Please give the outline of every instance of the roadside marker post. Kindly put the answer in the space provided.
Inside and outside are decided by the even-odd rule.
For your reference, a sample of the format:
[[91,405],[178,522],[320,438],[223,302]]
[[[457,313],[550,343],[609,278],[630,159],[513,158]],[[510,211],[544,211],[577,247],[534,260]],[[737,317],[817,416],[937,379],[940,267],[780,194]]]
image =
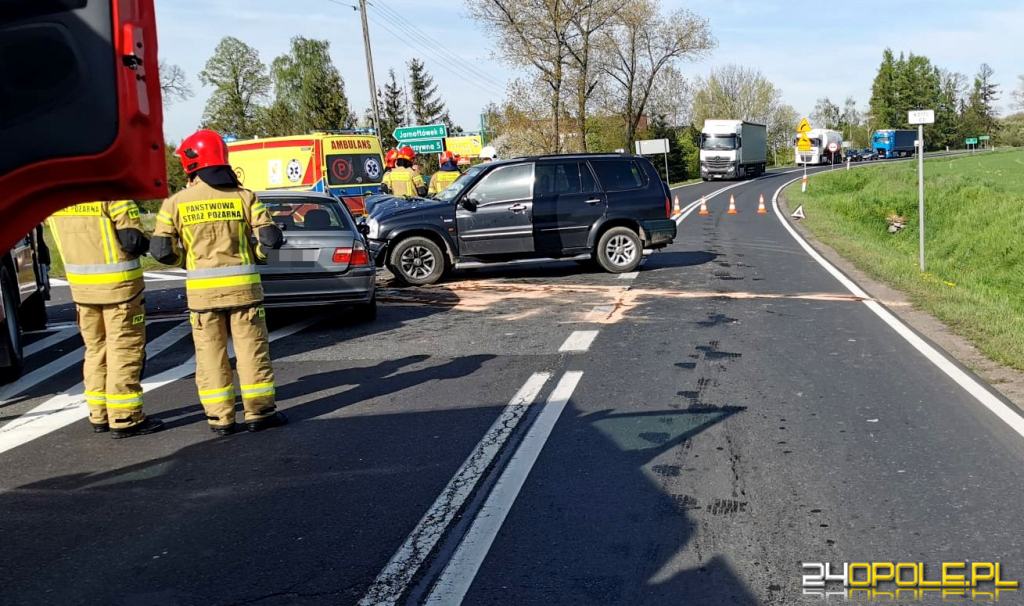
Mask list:
[[736,207],[734,195],[730,195],[729,206],[726,214],[734,215],[739,214]]
[[808,188],[808,177],[806,173],[806,164],[805,167],[805,173],[802,178],[801,183],[801,189],[802,193],[806,193]]
[[846,165],[846,170],[849,171],[851,167],[851,159],[848,155]]
[[934,124],[934,110],[912,110],[908,112],[909,125],[918,125],[918,141],[917,139],[918,169],[919,211],[919,266],[921,272],[925,272],[925,198],[924,175],[924,152],[925,148],[924,133],[924,124]]

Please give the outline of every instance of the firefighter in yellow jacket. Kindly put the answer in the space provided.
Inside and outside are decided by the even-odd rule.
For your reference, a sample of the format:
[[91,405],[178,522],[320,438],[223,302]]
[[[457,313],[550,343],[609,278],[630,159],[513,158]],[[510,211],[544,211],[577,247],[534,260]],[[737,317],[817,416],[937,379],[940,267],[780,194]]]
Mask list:
[[49,220],[52,233],[62,256],[85,348],[83,371],[85,396],[89,411],[89,420],[95,433],[111,431],[112,438],[120,438],[152,433],[163,428],[163,422],[144,416],[141,380],[145,356],[145,323],[144,282],[139,257],[147,252],[150,243],[143,233],[136,202],[125,200],[112,202],[93,202],[77,204],[55,213]]
[[250,432],[286,424],[286,417],[276,410],[274,378],[271,363],[261,284],[256,263],[265,260],[264,248],[279,248],[284,239],[263,205],[252,192],[242,187],[228,163],[228,148],[218,133],[201,129],[183,141],[177,151],[189,180],[188,187],[165,201],[158,215],[152,243],[152,255],[160,262],[171,265],[183,263],[187,271],[186,290],[196,352],[196,380],[199,396],[212,432],[227,436],[236,430],[234,381],[228,354],[229,334],[234,344],[245,425]]
[[424,196],[427,192],[427,187],[422,177],[413,171],[411,167],[415,157],[415,152],[408,145],[397,150],[396,167],[384,174],[382,185],[382,191],[400,197]]
[[457,180],[461,175],[457,165],[457,157],[450,151],[444,151],[441,155],[440,170],[435,173],[431,178],[429,184],[428,196],[433,197],[440,193]]

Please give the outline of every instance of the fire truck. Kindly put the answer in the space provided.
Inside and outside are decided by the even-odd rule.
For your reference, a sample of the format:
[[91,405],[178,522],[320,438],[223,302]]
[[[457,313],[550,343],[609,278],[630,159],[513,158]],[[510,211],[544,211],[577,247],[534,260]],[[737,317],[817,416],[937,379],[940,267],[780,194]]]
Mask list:
[[237,176],[244,186],[254,191],[273,190],[302,190],[329,193],[345,203],[353,215],[357,217],[365,214],[365,197],[379,193],[384,170],[380,139],[370,131],[331,131],[304,135],[233,141],[229,142],[230,160]]

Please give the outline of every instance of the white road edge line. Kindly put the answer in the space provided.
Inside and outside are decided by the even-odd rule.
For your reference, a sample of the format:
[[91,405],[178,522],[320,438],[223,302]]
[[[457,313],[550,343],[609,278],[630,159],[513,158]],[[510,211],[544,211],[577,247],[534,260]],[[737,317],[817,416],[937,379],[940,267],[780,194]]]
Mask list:
[[784,188],[799,180],[794,179],[780,186],[773,196],[772,204],[775,214],[783,226],[802,248],[817,262],[855,296],[863,298],[863,303],[898,334],[961,387],[1020,435],[1024,437],[1024,417],[1008,406],[987,388],[957,366],[879,303],[871,299],[867,293],[822,256],[791,226],[779,208],[778,197]]
[[506,518],[557,422],[583,375],[582,371],[568,371],[563,375],[550,395],[546,403],[500,476],[469,529],[433,587],[425,602],[429,605],[449,605],[460,604],[464,599]]
[[[56,395],[4,425],[0,429],[0,454],[48,434],[87,417],[88,411],[84,404],[83,385],[80,381],[65,393]],[[145,394],[195,372],[195,360],[194,356],[182,364],[169,369],[143,382],[142,387]],[[156,338],[146,346],[147,358],[152,359],[191,333],[189,322],[183,322]],[[270,341],[289,336],[302,330],[316,322],[318,318],[313,318],[276,330],[270,334]]]
[[394,605],[407,589],[408,585],[446,530],[514,430],[534,402],[551,375],[545,371],[532,374],[510,401],[448,483],[434,502],[367,590],[366,594],[359,602],[359,606]]
[[578,353],[588,351],[593,342],[597,336],[599,331],[595,330],[579,330],[571,333],[561,346],[558,351],[562,353]]
[[76,324],[72,326],[64,327],[53,334],[26,345],[23,350],[24,357],[27,358],[69,338],[79,330]]

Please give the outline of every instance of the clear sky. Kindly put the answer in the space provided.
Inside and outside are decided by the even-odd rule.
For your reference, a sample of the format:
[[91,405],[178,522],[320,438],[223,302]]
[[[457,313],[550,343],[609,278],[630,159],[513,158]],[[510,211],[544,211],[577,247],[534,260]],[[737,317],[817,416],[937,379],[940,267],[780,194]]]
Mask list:
[[[714,66],[735,63],[758,68],[783,91],[784,99],[802,113],[809,113],[818,97],[827,96],[838,102],[850,94],[866,108],[871,83],[884,47],[926,55],[937,65],[973,76],[981,62],[990,63],[1003,90],[999,104],[1005,112],[1018,74],[1024,73],[1024,3],[1020,0],[913,0],[825,2],[766,0],[662,0],[667,8],[684,7],[708,18],[719,46],[705,62],[682,65],[688,79],[705,74]],[[183,67],[196,94],[193,99],[173,105],[166,114],[166,135],[176,141],[198,125],[209,90],[200,86],[196,76],[222,36],[232,35],[255,47],[266,64],[287,50],[292,35],[331,40],[332,57],[342,74],[352,107],[361,115],[370,102],[358,13],[351,6],[356,0],[157,0],[160,53],[164,60]],[[427,2],[412,0],[371,0],[370,23],[378,87],[392,67],[402,79],[408,58],[421,58],[434,78],[457,124],[474,131],[482,106],[504,97],[504,83],[516,73],[495,57],[495,46],[489,37],[468,17],[463,2]],[[409,22],[415,25],[424,36],[407,36]],[[473,72],[460,63],[472,64]]]

